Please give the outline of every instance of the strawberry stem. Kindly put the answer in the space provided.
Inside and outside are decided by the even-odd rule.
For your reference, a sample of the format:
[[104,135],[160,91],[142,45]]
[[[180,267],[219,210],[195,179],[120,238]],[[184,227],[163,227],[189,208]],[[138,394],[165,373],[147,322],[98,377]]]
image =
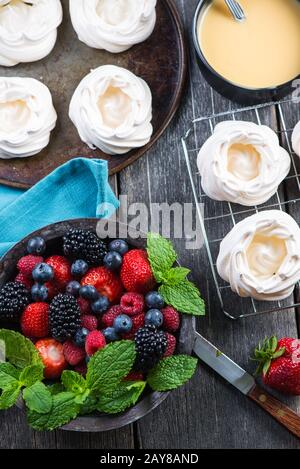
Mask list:
[[285,347],[278,348],[278,340],[276,336],[272,336],[271,338],[265,338],[263,342],[258,345],[254,352],[254,357],[251,359],[258,362],[258,366],[256,370],[255,375],[259,375],[261,374],[266,375],[270,367],[273,360],[278,358],[282,356],[285,352]]

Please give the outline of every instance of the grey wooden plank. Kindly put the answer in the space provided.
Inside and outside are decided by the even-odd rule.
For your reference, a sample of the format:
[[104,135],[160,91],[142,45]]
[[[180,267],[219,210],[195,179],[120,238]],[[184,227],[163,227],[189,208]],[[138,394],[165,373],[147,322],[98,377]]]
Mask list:
[[[138,432],[140,447],[147,448],[268,448],[300,447],[298,441],[244,397],[240,395],[205,367],[201,366],[192,382],[183,388],[171,394],[170,398],[151,414],[138,423]],[[192,202],[192,196],[179,144],[179,139],[186,129],[188,123],[193,116],[210,114],[214,109],[222,110],[229,108],[229,102],[210,90],[198,70],[192,57],[190,85],[178,118],[155,147],[146,157],[120,173],[120,192],[128,195],[131,202]],[[253,366],[249,361],[249,355],[259,339],[274,333],[294,336],[297,332],[294,311],[254,318],[233,323],[226,319],[220,312],[212,282],[205,251],[185,251],[184,240],[174,240],[182,262],[192,269],[194,279],[200,287],[207,302],[207,316],[198,320],[198,329],[234,359],[250,371],[253,371]],[[183,13],[186,25],[190,25],[193,12],[196,4],[196,0],[185,2],[178,0],[177,4]],[[300,401],[288,399],[289,404],[296,408]],[[274,115],[264,116],[269,119],[274,121]]]

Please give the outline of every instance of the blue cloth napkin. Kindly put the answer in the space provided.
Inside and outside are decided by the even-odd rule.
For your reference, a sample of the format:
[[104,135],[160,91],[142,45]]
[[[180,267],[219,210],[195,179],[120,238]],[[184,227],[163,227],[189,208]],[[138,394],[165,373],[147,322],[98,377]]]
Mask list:
[[18,190],[0,186],[0,257],[4,255],[14,244],[35,230],[52,223],[70,219],[83,218],[108,217],[118,208],[119,203],[108,183],[108,167],[106,161],[93,159],[76,158],[58,168],[26,192]]

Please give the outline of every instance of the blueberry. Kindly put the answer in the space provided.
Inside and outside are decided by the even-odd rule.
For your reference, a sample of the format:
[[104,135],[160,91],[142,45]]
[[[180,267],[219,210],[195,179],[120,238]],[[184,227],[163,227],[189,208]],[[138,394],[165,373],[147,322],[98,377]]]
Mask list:
[[66,293],[75,297],[77,297],[79,296],[79,292],[81,287],[80,283],[76,281],[72,281],[68,283],[66,287]]
[[109,251],[114,251],[118,253],[122,256],[126,254],[128,252],[129,248],[127,242],[121,239],[116,239],[118,240],[114,240],[109,243]]
[[89,268],[89,267],[86,261],[79,259],[72,263],[71,270],[72,275],[76,277],[80,277],[84,276],[87,272]]
[[146,313],[145,318],[145,325],[152,325],[156,327],[161,327],[163,322],[163,316],[159,309],[151,309]]
[[160,309],[164,307],[165,303],[161,295],[156,291],[151,291],[153,292],[149,292],[145,297],[145,300],[147,305],[150,309],[154,308],[155,309]]
[[47,300],[48,296],[48,288],[43,285],[37,283],[35,284],[34,284],[31,290],[31,294],[33,301],[40,302],[38,301],[44,302]]
[[32,272],[32,276],[35,281],[39,283],[44,283],[49,281],[53,279],[54,277],[54,272],[52,267],[45,263],[41,263],[36,265]]
[[85,285],[87,286],[82,286],[79,293],[81,297],[87,300],[94,301],[95,301],[99,298],[99,294],[95,287],[90,285]]
[[117,334],[118,333],[127,333],[131,331],[132,327],[132,321],[130,317],[126,315],[122,314],[122,315],[117,316],[114,321],[113,326]]
[[40,255],[44,253],[46,249],[46,243],[44,239],[42,237],[38,236],[30,239],[27,244],[27,252],[30,254],[35,254]]
[[107,342],[119,341],[119,337],[116,331],[113,327],[107,327],[106,329],[102,330],[102,332]]
[[103,260],[103,263],[106,268],[112,271],[116,270],[120,268],[122,264],[122,257],[119,253],[115,251],[111,251],[106,254]]
[[96,314],[103,314],[109,309],[110,305],[110,303],[107,297],[103,296],[100,296],[91,306],[92,311]]
[[86,339],[90,331],[85,328],[80,328],[76,333],[74,339],[75,344],[79,347],[84,347]]

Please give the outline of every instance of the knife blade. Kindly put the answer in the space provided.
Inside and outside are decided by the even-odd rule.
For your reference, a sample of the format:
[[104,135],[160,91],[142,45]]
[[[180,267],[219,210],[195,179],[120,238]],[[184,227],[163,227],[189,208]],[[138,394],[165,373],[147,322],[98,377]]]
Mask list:
[[194,332],[195,336],[193,350],[198,357],[221,376],[228,382],[245,395],[261,407],[283,426],[297,437],[300,438],[300,416],[277,399],[272,396],[256,384],[254,377],[247,372],[198,333]]

